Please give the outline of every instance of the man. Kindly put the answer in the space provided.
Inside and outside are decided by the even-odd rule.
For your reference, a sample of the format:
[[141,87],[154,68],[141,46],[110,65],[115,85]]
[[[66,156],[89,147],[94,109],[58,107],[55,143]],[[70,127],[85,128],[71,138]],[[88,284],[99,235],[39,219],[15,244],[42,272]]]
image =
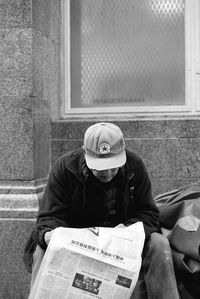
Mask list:
[[152,198],[150,180],[147,171],[143,162],[137,155],[125,149],[125,145],[123,135],[120,128],[114,124],[110,123],[98,123],[89,127],[85,132],[83,148],[77,150],[66,154],[57,161],[51,171],[43,198],[39,205],[39,211],[36,226],[28,243],[25,252],[25,261],[33,254],[32,267],[32,282],[33,282],[39,269],[40,264],[51,237],[53,229],[60,226],[65,227],[81,228],[99,226],[109,227],[122,226],[127,226],[139,221],[143,222],[146,238],[143,254],[143,268],[148,298],[171,299],[179,299],[169,244],[165,237],[158,233],[159,227],[159,212]]

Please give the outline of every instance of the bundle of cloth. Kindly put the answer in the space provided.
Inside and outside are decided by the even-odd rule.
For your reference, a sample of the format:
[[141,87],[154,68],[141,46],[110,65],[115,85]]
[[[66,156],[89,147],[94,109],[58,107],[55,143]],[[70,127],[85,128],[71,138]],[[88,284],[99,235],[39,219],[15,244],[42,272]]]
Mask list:
[[178,286],[181,298],[184,299],[200,299],[200,183],[194,183],[179,189],[158,195],[155,199],[155,201],[160,211],[160,221],[162,233],[168,237],[172,250],[177,281]]

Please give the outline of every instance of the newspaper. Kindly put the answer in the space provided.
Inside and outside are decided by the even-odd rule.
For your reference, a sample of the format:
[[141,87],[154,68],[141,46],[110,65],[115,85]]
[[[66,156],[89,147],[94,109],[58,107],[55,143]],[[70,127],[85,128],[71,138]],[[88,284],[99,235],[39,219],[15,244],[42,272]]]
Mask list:
[[142,222],[138,222],[126,228],[109,228],[101,227],[78,229],[61,227],[54,230],[52,237],[45,254],[39,271],[34,284],[28,299],[87,299],[91,298],[104,299],[126,299],[130,298],[139,276],[139,272],[141,267],[141,256],[143,248],[145,236],[144,230]]

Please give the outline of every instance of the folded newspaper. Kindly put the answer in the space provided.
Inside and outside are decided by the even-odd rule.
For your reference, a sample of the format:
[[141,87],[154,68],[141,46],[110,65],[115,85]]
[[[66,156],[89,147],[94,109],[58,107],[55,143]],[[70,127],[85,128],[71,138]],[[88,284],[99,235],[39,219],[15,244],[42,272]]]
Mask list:
[[110,228],[100,227],[79,229],[59,227],[55,229],[53,233],[34,284],[28,299],[87,299],[91,298],[104,299],[129,299],[137,282],[141,265],[141,256],[144,244],[145,235],[142,222],[138,222],[128,227],[122,228]]

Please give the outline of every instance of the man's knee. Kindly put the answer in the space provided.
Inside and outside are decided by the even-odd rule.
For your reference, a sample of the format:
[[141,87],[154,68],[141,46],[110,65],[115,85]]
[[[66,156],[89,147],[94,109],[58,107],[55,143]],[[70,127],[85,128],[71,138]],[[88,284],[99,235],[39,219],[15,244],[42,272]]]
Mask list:
[[152,233],[149,239],[148,244],[149,247],[152,248],[157,251],[162,250],[162,251],[165,250],[169,249],[170,247],[168,239],[163,235],[159,233],[153,232],[155,233]]
[[33,254],[32,272],[31,283],[31,287],[32,287],[39,270],[41,264],[44,256],[45,252],[39,245],[37,245],[35,250]]
[[45,251],[38,245],[37,245],[35,250],[33,254],[33,263],[32,267],[33,267],[37,264],[39,264],[37,263],[41,264]]
[[143,253],[143,258],[152,258],[162,260],[163,258],[172,259],[172,255],[170,245],[168,239],[163,235],[159,233],[152,233],[145,245],[145,247]]

